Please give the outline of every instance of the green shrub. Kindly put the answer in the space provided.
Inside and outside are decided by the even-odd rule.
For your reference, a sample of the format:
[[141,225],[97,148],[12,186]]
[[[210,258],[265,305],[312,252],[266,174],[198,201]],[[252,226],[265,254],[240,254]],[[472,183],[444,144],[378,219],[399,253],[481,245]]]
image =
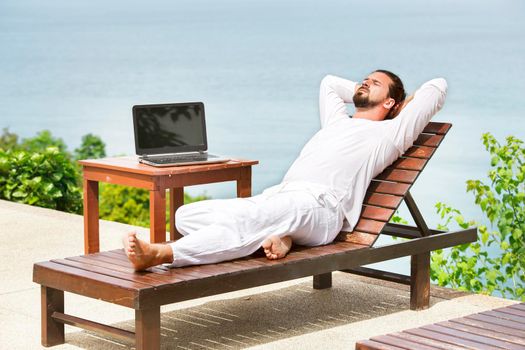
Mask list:
[[[144,189],[117,185],[105,184],[100,183],[100,207],[99,212],[101,219],[120,222],[138,226],[149,227],[149,192]],[[205,195],[201,195],[192,197],[185,193],[184,196],[184,202],[185,204],[210,198]],[[167,230],[169,230],[169,196],[167,196],[166,217]]]
[[11,150],[5,151],[0,149],[0,198],[22,203],[74,213],[82,213],[82,202],[81,191],[78,183],[80,178],[77,167],[72,162],[68,156],[55,147],[48,147],[38,152],[30,152],[23,150]]
[[81,144],[79,148],[75,149],[75,160],[88,159],[95,159],[102,158],[106,157],[105,147],[105,143],[98,136],[91,134],[87,134],[82,137]]
[[2,135],[0,135],[0,149],[2,149],[6,151],[8,150],[12,150],[18,147],[18,135],[9,132],[8,128],[3,128]]
[[[525,301],[525,151],[524,142],[512,136],[507,137],[505,145],[501,145],[490,133],[485,133],[482,138],[485,149],[491,154],[491,163],[487,183],[480,180],[467,180],[467,192],[472,192],[475,196],[475,201],[493,227],[489,228],[484,225],[478,225],[479,234],[477,242],[452,248],[448,251],[438,251],[432,255],[432,279],[442,286],[449,286],[464,290],[489,294],[497,293],[505,297]],[[466,221],[458,210],[438,202],[436,206],[441,217],[444,221],[443,228],[454,222],[463,229],[475,225],[476,221]],[[499,248],[500,254],[496,256],[488,253],[491,248]]]
[[19,147],[21,149],[26,151],[30,153],[35,152],[41,152],[49,147],[56,147],[62,153],[70,158],[70,154],[67,152],[67,148],[65,144],[62,139],[53,137],[50,131],[44,130],[39,132],[36,137],[23,139]]
[[[69,212],[82,214],[83,208],[81,182],[81,168],[75,160],[101,158],[106,156],[104,142],[97,136],[91,134],[83,135],[81,145],[75,151],[73,156],[67,151],[67,147],[61,139],[53,137],[50,131],[45,130],[38,133],[36,137],[23,139],[19,144],[17,135],[4,128],[0,140],[0,198],[12,201]],[[142,189],[100,183],[100,218],[140,226],[149,227],[149,192]],[[210,198],[204,195],[194,197],[184,194],[184,202],[188,203]],[[167,224],[169,224],[169,215],[167,215]]]

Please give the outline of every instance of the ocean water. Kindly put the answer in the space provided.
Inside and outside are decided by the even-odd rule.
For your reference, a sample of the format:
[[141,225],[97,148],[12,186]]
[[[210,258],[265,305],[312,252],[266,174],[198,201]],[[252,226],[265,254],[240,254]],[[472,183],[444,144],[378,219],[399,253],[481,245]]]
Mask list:
[[[253,193],[258,193],[268,186],[278,183],[304,143],[318,130],[318,85],[324,74],[334,74],[358,81],[375,68],[389,69],[399,74],[410,92],[427,80],[441,75],[449,81],[449,91],[446,106],[433,120],[453,122],[454,127],[412,190],[413,195],[431,225],[438,221],[433,208],[435,202],[444,201],[460,209],[469,217],[480,217],[471,195],[465,193],[465,179],[484,178],[490,161],[480,142],[481,133],[490,131],[499,138],[512,134],[525,140],[525,106],[522,102],[525,92],[525,3],[519,0],[485,1],[456,1],[448,0],[414,1],[294,0],[267,1],[237,0],[128,1],[2,0],[0,4],[0,124],[23,137],[31,137],[44,128],[63,139],[71,150],[79,145],[81,136],[88,133],[99,135],[106,142],[108,155],[134,154],[131,109],[133,104],[184,101],[203,101],[206,106],[210,150],[216,153],[260,160],[253,172]],[[205,192],[216,198],[234,197],[234,184],[217,184],[186,189],[193,194]]]

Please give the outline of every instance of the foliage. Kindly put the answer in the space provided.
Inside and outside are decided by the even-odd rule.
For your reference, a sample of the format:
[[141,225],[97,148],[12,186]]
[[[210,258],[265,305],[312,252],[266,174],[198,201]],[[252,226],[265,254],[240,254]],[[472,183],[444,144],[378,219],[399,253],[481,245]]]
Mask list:
[[399,211],[396,210],[396,211],[392,217],[391,216],[390,222],[394,223],[403,224],[405,225],[408,224],[408,221],[404,219],[404,218],[399,215]]
[[[432,277],[439,285],[448,286],[465,290],[490,294],[497,292],[503,296],[519,300],[525,300],[525,225],[525,151],[524,142],[512,136],[506,137],[506,144],[502,145],[489,133],[482,135],[484,147],[491,154],[491,167],[488,173],[488,184],[480,180],[467,180],[467,192],[472,192],[475,197],[475,203],[479,206],[491,225],[490,229],[484,225],[478,225],[479,234],[477,242],[452,248],[449,252],[439,251],[432,255]],[[476,223],[472,221],[466,222],[459,211],[439,202],[436,206],[438,212],[445,221],[441,228],[447,227],[452,221],[464,229]],[[500,248],[501,254],[494,257],[489,251]]]
[[[53,137],[49,131],[41,131],[36,137],[24,139],[20,144],[17,135],[4,128],[3,133],[0,137],[0,199],[4,199],[17,202],[75,213],[82,213],[82,196],[80,168],[75,160],[92,158],[100,158],[105,156],[105,144],[99,137],[91,134],[83,136],[81,146],[75,150],[74,156],[69,153],[64,143],[61,139]],[[149,195],[147,191],[141,189],[105,184],[100,184],[100,215],[102,219],[112,220],[134,225],[149,226]],[[185,194],[185,203],[206,199],[204,195],[193,197]]]
[[0,198],[27,204],[76,213],[80,213],[82,209],[81,191],[78,185],[79,177],[78,169],[67,156],[56,147],[48,147],[37,153],[33,153],[23,150],[0,150]]
[[90,133],[82,137],[82,141],[80,147],[75,150],[75,160],[88,159],[94,159],[103,158],[106,156],[105,147],[105,143],[97,136]]
[[[112,184],[100,184],[100,190],[101,196],[99,213],[101,218],[107,220],[120,222],[138,226],[149,227],[149,194],[147,190],[132,187],[111,185]],[[185,204],[210,198],[205,195],[201,195],[192,197],[185,193],[184,196],[184,202]],[[169,200],[167,200],[166,222],[168,226],[167,230],[169,230]]]
[[2,149],[6,151],[11,149],[11,150],[16,148],[18,144],[18,135],[9,132],[8,128],[3,128],[2,135],[0,135],[0,149]]
[[56,147],[62,153],[68,156],[70,155],[67,152],[67,148],[65,144],[62,139],[53,137],[50,131],[44,130],[39,132],[36,137],[23,139],[19,147],[21,149],[26,151],[30,153],[37,152],[41,152],[49,147]]

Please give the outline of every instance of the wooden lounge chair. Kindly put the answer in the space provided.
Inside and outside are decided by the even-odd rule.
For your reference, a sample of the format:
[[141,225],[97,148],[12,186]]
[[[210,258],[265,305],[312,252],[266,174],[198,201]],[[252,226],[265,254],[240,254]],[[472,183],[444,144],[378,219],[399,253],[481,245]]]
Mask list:
[[[115,337],[135,341],[136,349],[158,349],[160,345],[160,305],[309,276],[313,276],[313,287],[317,289],[330,288],[332,271],[342,271],[361,274],[411,284],[411,309],[428,308],[430,279],[429,274],[430,251],[465,243],[475,241],[477,232],[475,228],[448,233],[428,228],[408,191],[452,125],[441,123],[429,123],[413,147],[375,179],[370,185],[359,222],[353,233],[341,233],[338,241],[324,246],[314,247],[296,247],[282,260],[268,260],[260,254],[223,263],[171,269],[154,267],[145,272],[134,272],[122,249],[43,262],[34,264],[33,281],[41,285],[42,325],[42,345],[49,346],[64,343],[64,323],[109,334]],[[135,309],[135,332],[130,332],[68,315],[64,313],[64,291],[70,292],[128,307]],[[412,256],[411,267],[411,277],[364,268],[360,266],[404,256]],[[406,202],[417,227],[387,223],[403,199]],[[380,233],[411,239],[379,247],[371,247]]]

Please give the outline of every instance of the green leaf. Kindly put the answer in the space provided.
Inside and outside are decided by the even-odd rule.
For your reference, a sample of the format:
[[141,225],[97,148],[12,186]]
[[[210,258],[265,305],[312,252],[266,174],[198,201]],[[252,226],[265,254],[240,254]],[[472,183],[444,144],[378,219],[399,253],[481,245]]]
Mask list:
[[12,196],[16,198],[23,198],[27,196],[27,193],[20,191],[14,191],[16,192],[12,193]]

